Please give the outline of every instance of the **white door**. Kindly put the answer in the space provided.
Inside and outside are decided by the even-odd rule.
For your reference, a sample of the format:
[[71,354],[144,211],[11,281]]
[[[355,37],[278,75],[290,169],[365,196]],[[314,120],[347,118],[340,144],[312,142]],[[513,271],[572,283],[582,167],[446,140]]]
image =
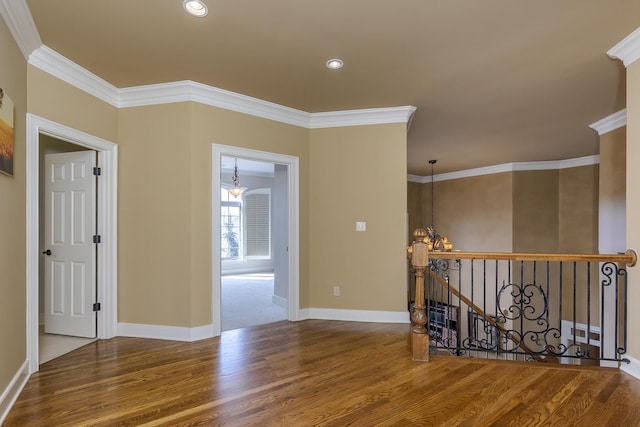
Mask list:
[[93,304],[96,299],[96,245],[93,240],[96,228],[96,178],[93,173],[96,162],[96,153],[92,151],[75,152],[45,155],[45,205],[44,220],[45,246],[43,254],[46,258],[44,284],[45,292],[45,332],[50,333],[92,338],[96,336],[96,316],[93,310]]

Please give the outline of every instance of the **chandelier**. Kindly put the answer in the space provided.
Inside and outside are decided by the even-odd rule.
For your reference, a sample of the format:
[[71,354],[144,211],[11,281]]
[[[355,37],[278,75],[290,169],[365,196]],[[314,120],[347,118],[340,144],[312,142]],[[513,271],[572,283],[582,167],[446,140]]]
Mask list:
[[431,165],[431,225],[427,227],[427,235],[424,240],[428,247],[429,251],[451,251],[453,247],[453,243],[449,241],[446,236],[441,236],[437,231],[435,226],[434,213],[435,200],[434,193],[434,166],[437,160],[429,160],[429,164]]
[[238,166],[237,157],[235,160],[235,164],[233,176],[232,178],[234,186],[227,191],[235,197],[236,197],[240,196],[246,189],[246,187],[240,187],[239,184],[239,179]]

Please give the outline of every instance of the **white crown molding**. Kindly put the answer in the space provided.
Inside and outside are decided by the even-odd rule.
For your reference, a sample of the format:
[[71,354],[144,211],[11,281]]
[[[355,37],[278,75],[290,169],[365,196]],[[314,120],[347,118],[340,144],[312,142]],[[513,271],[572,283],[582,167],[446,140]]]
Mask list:
[[421,183],[430,183],[431,181],[431,177],[429,176],[422,176],[410,174],[407,175],[407,180],[408,182]]
[[18,46],[27,61],[31,53],[42,45],[41,39],[25,0],[0,0],[0,14],[5,22]]
[[621,127],[626,126],[627,120],[626,109],[623,109],[591,124],[589,127],[594,130],[599,134],[597,135],[602,135],[617,129]]
[[[496,165],[434,175],[433,180],[435,182],[471,177],[508,172],[521,171],[550,170],[557,170],[599,164],[600,159],[598,155],[592,155],[578,158],[552,161],[526,162],[520,162],[508,163]],[[407,180],[410,182],[421,183],[423,184],[432,182],[431,176],[408,175]]]
[[110,104],[117,107],[119,102],[118,89],[109,83],[46,46],[42,45],[32,53],[29,59],[30,64],[73,86]]
[[234,111],[293,125],[308,128],[310,120],[309,113],[258,99],[191,81],[175,82],[118,89],[118,107],[122,108],[190,101]]
[[607,52],[608,57],[622,60],[622,61],[626,68],[640,58],[640,27],[639,27]]
[[409,123],[416,109],[414,106],[400,106],[402,107],[380,108],[339,111],[332,112],[310,113],[310,128],[313,129],[347,126],[369,125],[393,123]]
[[416,108],[411,106],[343,111],[320,113],[310,113],[251,97],[191,81],[182,81],[125,88],[119,89],[46,46],[42,45],[31,54],[29,63],[34,66],[118,108],[146,106],[190,101],[310,129],[319,128],[395,123],[408,123]]
[[600,163],[600,159],[599,155],[594,155],[590,156],[586,156],[578,158],[562,160],[558,161],[559,164],[558,169],[566,169],[570,168],[586,166],[595,165]]

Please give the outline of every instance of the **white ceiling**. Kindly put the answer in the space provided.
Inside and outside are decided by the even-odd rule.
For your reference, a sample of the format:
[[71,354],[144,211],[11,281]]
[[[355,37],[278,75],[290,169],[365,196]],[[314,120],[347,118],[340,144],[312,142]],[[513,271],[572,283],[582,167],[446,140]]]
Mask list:
[[[238,158],[238,172],[241,177],[243,174],[249,175],[267,177],[274,177],[274,164],[240,158]],[[221,171],[228,173],[233,173],[235,165],[235,158],[231,157],[221,156]]]
[[[182,0],[120,0],[98,1],[74,0],[26,0],[43,44],[119,88],[189,80],[312,113],[412,105],[417,107],[408,136],[408,173],[428,176],[428,159],[438,159],[437,173],[515,162],[560,160],[598,154],[598,136],[588,125],[625,107],[625,68],[605,53],[640,25],[640,1],[636,0],[348,0],[205,0],[210,10],[207,18],[192,18],[182,11]],[[333,56],[346,61],[343,70],[327,71],[323,63]]]

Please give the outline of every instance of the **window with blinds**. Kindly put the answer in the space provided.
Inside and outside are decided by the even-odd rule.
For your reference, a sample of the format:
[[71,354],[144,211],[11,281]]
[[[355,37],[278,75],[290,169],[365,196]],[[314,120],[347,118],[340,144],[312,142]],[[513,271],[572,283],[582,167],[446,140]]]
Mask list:
[[267,188],[265,189],[259,189],[245,192],[243,196],[244,222],[245,253],[246,257],[263,258],[270,258],[271,240],[271,190]]

